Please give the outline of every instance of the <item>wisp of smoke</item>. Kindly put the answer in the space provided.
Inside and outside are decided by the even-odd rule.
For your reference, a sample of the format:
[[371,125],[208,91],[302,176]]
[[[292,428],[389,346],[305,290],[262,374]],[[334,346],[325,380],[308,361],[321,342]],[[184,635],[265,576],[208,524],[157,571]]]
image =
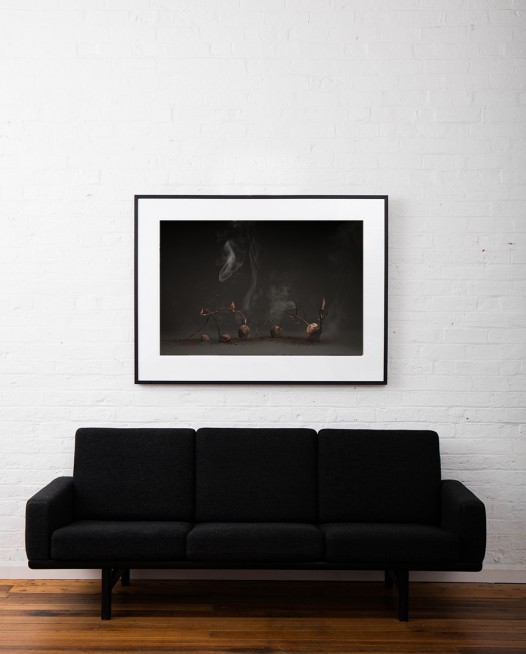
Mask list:
[[219,274],[219,282],[224,282],[227,280],[243,265],[244,259],[236,254],[234,247],[235,243],[231,240],[227,240],[223,247],[223,256],[224,262]]
[[239,238],[229,239],[224,243],[222,257],[219,262],[222,266],[219,272],[219,282],[223,283],[232,277],[244,264],[247,255],[250,263],[250,284],[241,304],[242,308],[245,312],[249,311],[257,298],[258,259],[259,253],[258,244],[255,237],[244,234]]
[[279,286],[275,285],[272,285],[267,293],[267,297],[269,304],[269,315],[274,323],[279,324],[281,321],[286,311],[295,309],[295,303],[290,296],[291,291],[289,286],[284,284]]

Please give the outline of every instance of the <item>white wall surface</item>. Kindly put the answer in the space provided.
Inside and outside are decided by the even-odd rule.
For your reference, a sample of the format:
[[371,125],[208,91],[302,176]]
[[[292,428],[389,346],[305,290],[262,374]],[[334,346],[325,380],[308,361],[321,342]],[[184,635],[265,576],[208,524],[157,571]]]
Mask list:
[[[463,480],[485,501],[490,524],[485,578],[491,580],[526,580],[526,4],[525,0],[23,0],[0,0],[0,564],[3,575],[27,576],[23,538],[25,499],[55,476],[72,472],[73,436],[78,426],[182,426],[249,425],[434,428],[440,433],[444,476]],[[133,382],[133,194],[388,194],[390,198],[389,385],[385,387],[136,386]]]

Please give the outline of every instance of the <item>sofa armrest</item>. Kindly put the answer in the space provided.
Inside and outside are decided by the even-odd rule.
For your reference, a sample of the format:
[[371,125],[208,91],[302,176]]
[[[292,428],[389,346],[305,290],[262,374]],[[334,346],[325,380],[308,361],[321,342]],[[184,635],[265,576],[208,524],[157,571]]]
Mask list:
[[453,480],[443,480],[441,487],[441,528],[456,534],[459,539],[461,548],[461,562],[471,565],[482,566],[486,548],[486,518],[485,507],[482,501],[475,496],[466,486],[459,481]]
[[55,479],[29,499],[26,506],[26,526],[25,537],[27,558],[31,561],[44,561],[50,559],[50,550],[51,534],[57,529],[73,521],[73,507],[74,489],[72,477],[61,477]]

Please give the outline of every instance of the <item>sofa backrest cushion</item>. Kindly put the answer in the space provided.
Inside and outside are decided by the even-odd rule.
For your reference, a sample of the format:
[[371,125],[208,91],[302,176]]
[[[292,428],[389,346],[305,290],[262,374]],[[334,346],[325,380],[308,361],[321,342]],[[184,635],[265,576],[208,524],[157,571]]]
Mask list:
[[317,518],[317,433],[311,429],[247,428],[205,428],[197,431],[196,442],[196,521],[204,522],[315,522]]
[[319,432],[319,509],[321,522],[376,522],[438,524],[440,517],[440,460],[438,436],[435,432],[419,430],[366,430],[326,429]]
[[83,428],[77,430],[74,463],[74,478],[76,517],[84,519],[161,520],[193,520],[194,502],[195,432],[190,429],[147,429]]

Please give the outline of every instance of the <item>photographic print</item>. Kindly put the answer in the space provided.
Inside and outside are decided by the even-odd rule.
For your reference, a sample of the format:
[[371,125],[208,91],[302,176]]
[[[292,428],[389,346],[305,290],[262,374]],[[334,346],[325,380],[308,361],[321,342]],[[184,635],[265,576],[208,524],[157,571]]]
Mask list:
[[359,221],[160,221],[160,352],[162,356],[182,355],[257,356],[281,355],[288,356],[361,355],[363,351],[363,223]]
[[173,382],[385,383],[385,276],[387,197],[327,196],[136,196],[136,383]]

